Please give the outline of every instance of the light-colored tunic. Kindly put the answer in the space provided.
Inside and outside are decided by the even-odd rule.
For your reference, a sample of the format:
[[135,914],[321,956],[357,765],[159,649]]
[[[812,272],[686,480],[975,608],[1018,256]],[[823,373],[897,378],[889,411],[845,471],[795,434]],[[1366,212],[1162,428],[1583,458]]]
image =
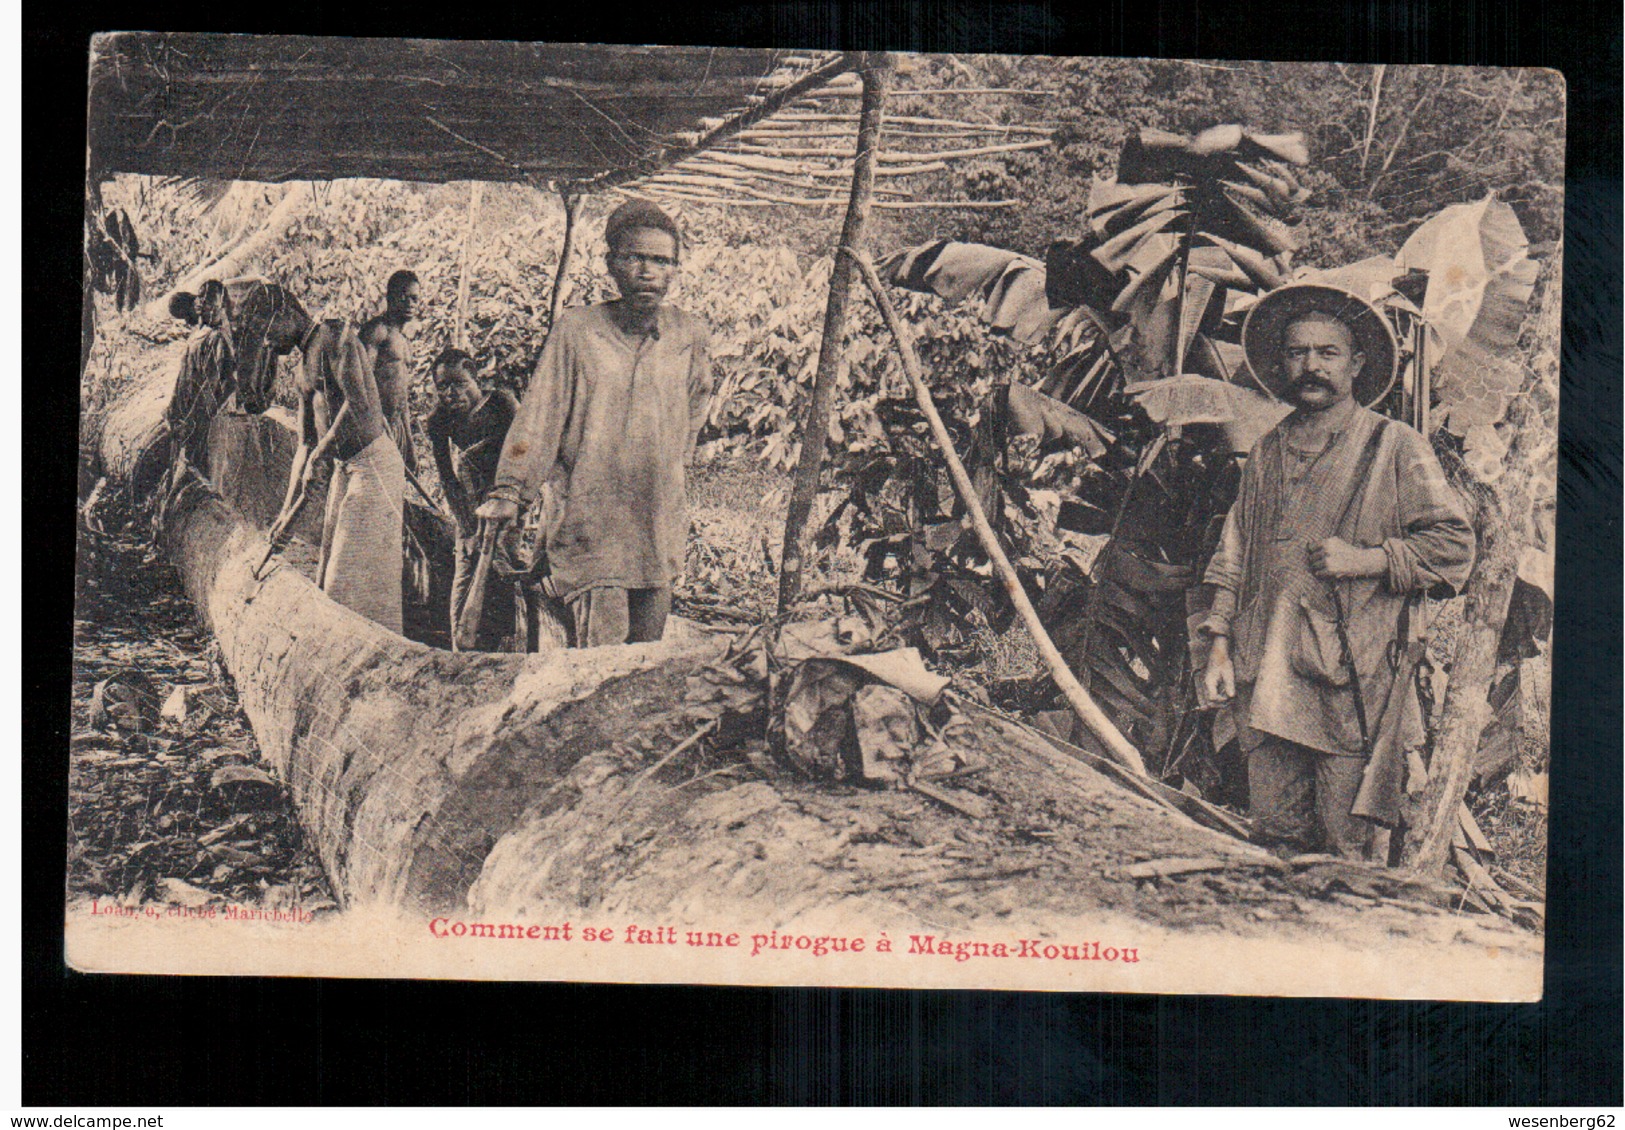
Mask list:
[[402,573],[401,536],[405,465],[391,436],[380,435],[350,459],[335,460],[328,496],[327,524],[331,534],[321,586],[330,598],[399,635],[402,630]]
[[1203,630],[1229,635],[1237,685],[1237,722],[1243,748],[1250,751],[1270,734],[1331,755],[1363,752],[1351,685],[1344,670],[1329,587],[1310,572],[1308,550],[1333,535],[1357,547],[1381,547],[1388,558],[1384,576],[1337,581],[1375,753],[1355,811],[1390,824],[1396,820],[1405,750],[1420,744],[1425,733],[1413,685],[1404,664],[1395,664],[1406,641],[1397,641],[1404,607],[1418,594],[1455,595],[1471,574],[1475,536],[1426,439],[1406,425],[1388,420],[1363,485],[1354,481],[1360,454],[1382,417],[1354,405],[1340,430],[1317,457],[1289,453],[1281,425],[1267,433],[1250,453],[1238,493],[1204,580],[1215,588],[1214,604]]
[[592,587],[655,588],[670,585],[682,567],[688,526],[684,470],[707,411],[712,386],[708,331],[698,319],[672,307],[659,308],[654,335],[631,335],[616,326],[607,304],[563,310],[548,340],[504,446],[496,477],[497,488],[516,489],[523,501],[533,501],[557,464],[564,472],[557,524],[549,531],[547,546],[553,581],[564,600]]

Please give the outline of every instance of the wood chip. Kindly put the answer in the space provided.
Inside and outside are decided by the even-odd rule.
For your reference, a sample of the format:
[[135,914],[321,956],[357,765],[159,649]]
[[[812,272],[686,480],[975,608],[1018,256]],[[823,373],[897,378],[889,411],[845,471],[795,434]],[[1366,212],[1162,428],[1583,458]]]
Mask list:
[[1258,866],[1256,863],[1228,860],[1215,857],[1199,858],[1169,858],[1140,862],[1122,868],[1120,873],[1124,878],[1139,880],[1169,877],[1185,874],[1222,870],[1239,866]]
[[945,806],[977,820],[985,819],[991,812],[991,805],[983,798],[961,790],[951,789],[921,781],[914,781],[908,786],[913,790]]

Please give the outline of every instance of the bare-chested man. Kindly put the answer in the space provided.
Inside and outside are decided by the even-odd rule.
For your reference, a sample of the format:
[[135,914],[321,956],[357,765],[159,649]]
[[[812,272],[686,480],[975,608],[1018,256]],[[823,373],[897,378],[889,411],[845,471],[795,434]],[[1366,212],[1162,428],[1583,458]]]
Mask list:
[[408,470],[417,473],[416,458],[409,422],[409,387],[412,365],[412,346],[404,332],[407,323],[418,317],[421,303],[419,279],[411,270],[398,270],[390,276],[386,285],[386,308],[384,313],[366,322],[359,331],[360,343],[367,348],[373,359],[373,375],[389,431],[395,440]]
[[[298,492],[312,483],[325,459],[333,460],[333,473],[329,484],[318,582],[331,598],[398,634],[402,626],[401,543],[404,472],[401,454],[389,430],[368,354],[354,331],[341,321],[331,320],[313,324],[301,344],[304,360],[299,379],[298,446],[293,459],[285,509]],[[273,531],[273,545],[286,536],[285,529]]]
[[[436,359],[432,371],[438,405],[424,425],[442,486],[458,527],[450,613],[453,626],[459,622],[479,556],[479,521],[474,511],[494,485],[502,446],[518,408],[517,400],[507,390],[484,391],[476,379],[473,358],[463,350],[448,348]],[[494,650],[513,627],[512,585],[488,585],[475,645],[477,650]]]

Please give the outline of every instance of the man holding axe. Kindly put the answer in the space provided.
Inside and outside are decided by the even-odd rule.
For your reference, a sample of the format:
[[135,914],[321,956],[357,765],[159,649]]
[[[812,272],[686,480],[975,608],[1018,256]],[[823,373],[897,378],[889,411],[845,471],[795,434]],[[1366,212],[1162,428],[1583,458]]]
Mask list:
[[311,483],[329,459],[332,466],[317,582],[332,599],[398,634],[402,630],[401,535],[405,475],[403,459],[387,428],[368,353],[352,329],[340,320],[313,323],[300,344],[304,360],[299,379],[298,447],[293,458],[284,508],[272,527],[265,561],[286,546],[293,522],[307,500]]
[[477,383],[473,358],[461,349],[448,348],[435,360],[432,370],[437,406],[424,425],[442,486],[458,529],[450,612],[454,650],[495,650],[513,630],[514,616],[512,584],[488,585],[492,559],[498,548],[498,524],[485,522],[483,529],[473,510],[493,486],[502,446],[519,404],[505,389],[487,392]]

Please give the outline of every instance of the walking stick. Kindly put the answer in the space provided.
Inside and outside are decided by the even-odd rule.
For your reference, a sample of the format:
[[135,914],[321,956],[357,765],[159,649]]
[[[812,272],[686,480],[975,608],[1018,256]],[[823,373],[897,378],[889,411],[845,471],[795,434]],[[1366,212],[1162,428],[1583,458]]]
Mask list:
[[453,627],[453,651],[464,651],[474,649],[483,616],[486,589],[500,523],[482,518],[479,555],[474,574],[456,623]]

